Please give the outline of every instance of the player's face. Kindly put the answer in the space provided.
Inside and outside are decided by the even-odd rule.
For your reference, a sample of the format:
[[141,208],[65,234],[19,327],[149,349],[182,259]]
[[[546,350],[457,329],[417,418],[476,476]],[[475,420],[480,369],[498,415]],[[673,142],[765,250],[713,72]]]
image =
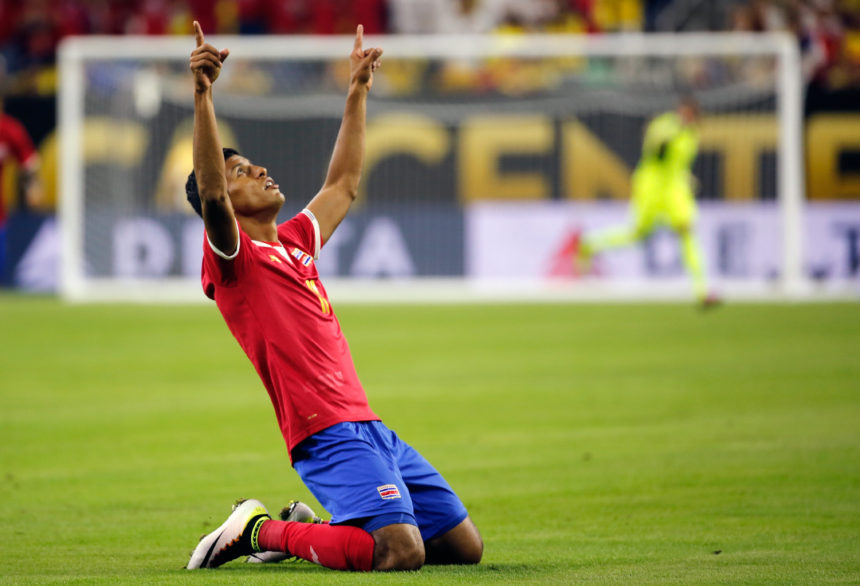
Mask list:
[[228,191],[234,209],[238,214],[251,215],[259,212],[271,210],[275,211],[279,210],[285,199],[278,186],[272,178],[268,176],[267,170],[261,166],[253,165],[247,158],[237,155],[233,155],[225,162],[225,169]]

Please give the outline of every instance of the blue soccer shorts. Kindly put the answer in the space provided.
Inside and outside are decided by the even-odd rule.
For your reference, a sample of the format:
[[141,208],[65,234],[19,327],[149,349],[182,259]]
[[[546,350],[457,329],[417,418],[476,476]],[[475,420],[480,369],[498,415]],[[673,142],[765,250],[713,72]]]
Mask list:
[[439,472],[434,469],[425,458],[379,421],[338,423],[309,437],[295,447],[292,452],[294,467],[305,484],[325,509],[332,515],[331,523],[357,526],[369,532],[394,523],[416,524],[425,542],[441,535],[458,525],[467,517],[466,508]]

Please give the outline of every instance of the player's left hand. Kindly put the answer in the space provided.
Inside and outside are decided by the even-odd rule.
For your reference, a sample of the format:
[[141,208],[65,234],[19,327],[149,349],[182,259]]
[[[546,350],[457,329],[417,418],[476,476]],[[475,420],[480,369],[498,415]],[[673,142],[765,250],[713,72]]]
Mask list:
[[363,49],[363,25],[357,25],[356,34],[353,51],[350,56],[351,76],[351,82],[366,86],[369,91],[372,86],[373,82],[373,72],[382,65],[380,59],[383,52],[382,48],[375,48]]
[[190,68],[194,75],[195,87],[198,92],[203,92],[209,89],[219,76],[222,65],[229,55],[229,49],[218,50],[210,44],[206,43],[202,29],[198,21],[193,21],[195,33],[196,47],[191,55]]

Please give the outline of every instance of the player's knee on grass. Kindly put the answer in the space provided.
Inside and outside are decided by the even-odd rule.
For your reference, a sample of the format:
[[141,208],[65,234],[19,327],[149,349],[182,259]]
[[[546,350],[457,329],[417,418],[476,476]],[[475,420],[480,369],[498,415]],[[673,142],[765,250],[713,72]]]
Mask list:
[[479,532],[471,518],[467,517],[458,525],[444,534],[425,543],[426,559],[426,564],[476,564],[481,561],[483,553],[483,542]]
[[383,527],[372,532],[375,543],[373,562],[373,569],[377,571],[404,570],[418,570],[424,565],[425,557],[425,550],[423,541],[417,527],[409,524],[394,524]]

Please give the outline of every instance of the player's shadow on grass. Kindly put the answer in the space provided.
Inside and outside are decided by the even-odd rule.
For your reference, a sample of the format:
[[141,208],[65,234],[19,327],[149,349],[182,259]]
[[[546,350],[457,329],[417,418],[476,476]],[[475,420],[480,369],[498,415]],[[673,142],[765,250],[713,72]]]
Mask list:
[[[237,562],[227,564],[215,570],[208,570],[220,573],[260,573],[259,575],[269,575],[273,573],[286,576],[290,575],[329,574],[342,577],[379,576],[381,573],[363,573],[339,572],[325,568],[306,561],[287,561],[274,564],[252,564]],[[483,563],[476,565],[428,565],[417,571],[385,573],[383,575],[413,575],[442,576],[447,574],[461,576],[473,576],[486,573],[497,574],[503,574],[511,578],[526,577],[533,573],[534,567],[527,564],[513,564]]]

